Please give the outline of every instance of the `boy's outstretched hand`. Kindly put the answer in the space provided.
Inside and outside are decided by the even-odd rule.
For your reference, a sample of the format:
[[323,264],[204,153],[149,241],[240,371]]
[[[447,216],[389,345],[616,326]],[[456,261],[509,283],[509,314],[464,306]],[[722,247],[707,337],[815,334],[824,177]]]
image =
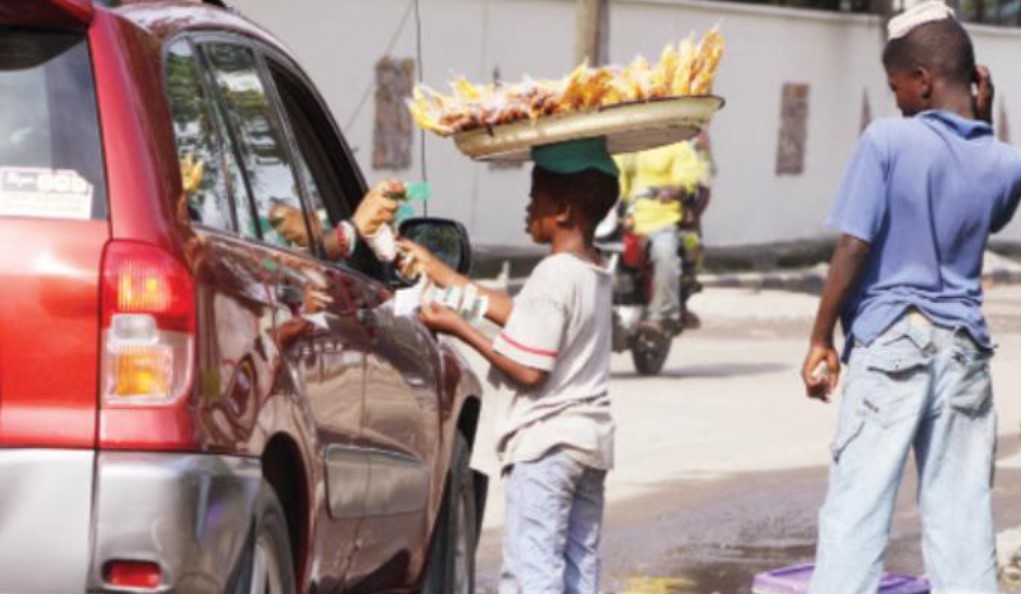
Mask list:
[[457,279],[457,272],[453,270],[426,248],[409,240],[403,238],[396,241],[400,255],[399,260],[402,274],[409,278],[413,278],[423,273],[427,278],[440,287],[447,287]]
[[808,397],[828,402],[838,383],[840,372],[840,360],[836,350],[832,345],[812,344],[805,360],[802,371],[802,378],[806,388],[806,393]]
[[992,124],[993,116],[993,109],[995,94],[995,90],[991,78],[991,73],[987,67],[980,65],[976,67],[975,77],[976,93],[974,101],[975,116],[977,120],[983,121]]
[[453,310],[444,306],[434,302],[423,304],[419,312],[420,319],[427,327],[436,332],[460,336],[462,327],[466,324],[459,314]]

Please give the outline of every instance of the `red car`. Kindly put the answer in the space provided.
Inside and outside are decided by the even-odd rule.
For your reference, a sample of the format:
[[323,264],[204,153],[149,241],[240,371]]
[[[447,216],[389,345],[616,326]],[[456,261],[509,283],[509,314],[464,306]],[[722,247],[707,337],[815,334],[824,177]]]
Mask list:
[[[474,550],[486,481],[467,467],[480,409],[480,385],[463,359],[413,317],[395,312],[393,273],[363,250],[343,264],[325,258],[324,232],[349,215],[366,191],[363,179],[324,103],[300,67],[273,37],[217,2],[114,0],[0,0],[0,429],[0,593],[173,592],[185,593],[472,592]],[[428,242],[463,271],[470,257],[464,229],[448,220],[420,219],[407,222],[405,233]],[[305,213],[309,241],[293,245],[275,231],[269,212],[281,203]]]

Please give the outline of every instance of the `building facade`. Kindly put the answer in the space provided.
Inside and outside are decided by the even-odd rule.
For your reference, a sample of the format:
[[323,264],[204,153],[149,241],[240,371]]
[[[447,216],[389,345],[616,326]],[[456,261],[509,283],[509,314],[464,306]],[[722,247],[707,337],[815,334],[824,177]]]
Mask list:
[[[705,221],[706,243],[711,246],[749,245],[826,237],[823,221],[864,123],[873,118],[898,116],[879,60],[884,40],[881,22],[876,16],[770,6],[694,0],[611,0],[609,42],[610,62],[626,63],[639,53],[655,62],[665,44],[719,25],[727,40],[727,50],[717,76],[716,92],[728,101],[709,129],[718,169],[713,200]],[[416,129],[408,167],[395,169],[374,169],[379,117],[393,117],[377,113],[377,67],[382,59],[415,61],[414,75],[438,90],[458,74],[479,81],[563,76],[573,68],[575,0],[418,0],[248,0],[231,0],[242,13],[272,29],[298,55],[328,101],[370,181],[390,176],[416,181],[427,176],[434,189],[428,213],[463,220],[479,245],[522,246],[529,243],[522,226],[529,185],[529,167],[498,167],[472,162],[458,152],[451,141],[429,136],[422,142]],[[1021,94],[1021,72],[1011,60],[1021,48],[1021,30],[970,24],[979,61],[991,67],[997,87],[997,128],[1003,138],[1017,137],[1011,131]],[[1013,224],[1002,237],[1021,242],[1021,224]]]

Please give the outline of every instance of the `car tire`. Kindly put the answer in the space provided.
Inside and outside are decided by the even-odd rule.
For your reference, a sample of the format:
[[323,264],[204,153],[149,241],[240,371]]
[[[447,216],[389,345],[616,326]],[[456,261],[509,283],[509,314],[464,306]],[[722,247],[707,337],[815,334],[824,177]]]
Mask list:
[[457,432],[453,449],[450,470],[447,477],[442,507],[436,526],[422,590],[422,594],[473,594],[475,590],[475,557],[477,541],[477,527],[476,488],[473,475],[469,467],[470,451],[467,440]]
[[256,501],[255,508],[252,544],[250,548],[247,577],[243,586],[235,591],[247,594],[296,594],[293,558],[288,533],[286,518],[276,493],[268,483],[263,481]]

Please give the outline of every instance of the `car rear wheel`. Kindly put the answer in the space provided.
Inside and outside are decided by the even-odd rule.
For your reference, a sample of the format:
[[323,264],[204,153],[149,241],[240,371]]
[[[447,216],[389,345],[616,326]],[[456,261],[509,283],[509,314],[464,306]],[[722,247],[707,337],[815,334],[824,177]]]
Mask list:
[[477,517],[475,483],[469,466],[470,452],[467,440],[458,432],[454,445],[441,514],[437,521],[427,571],[422,590],[423,594],[474,594],[475,558],[477,539]]
[[263,483],[256,508],[256,526],[254,548],[252,555],[249,587],[245,591],[249,594],[293,594],[297,591],[294,584],[293,561],[284,512],[275,493],[267,483]]

